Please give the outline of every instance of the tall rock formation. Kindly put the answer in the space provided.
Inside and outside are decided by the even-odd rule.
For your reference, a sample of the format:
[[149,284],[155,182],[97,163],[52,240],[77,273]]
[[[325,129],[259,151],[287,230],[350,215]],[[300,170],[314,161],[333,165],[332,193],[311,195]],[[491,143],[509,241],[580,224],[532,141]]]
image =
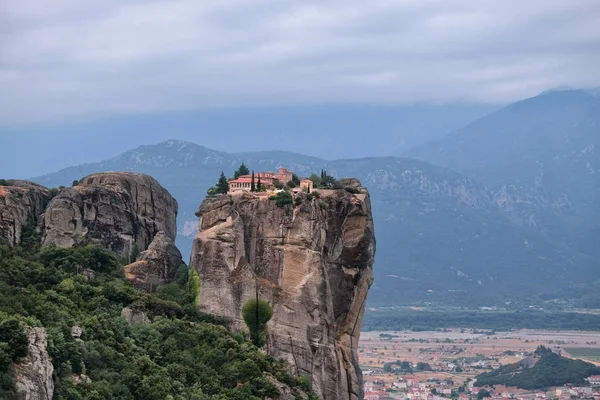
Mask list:
[[29,181],[17,180],[2,181],[8,185],[4,185],[0,184],[0,239],[4,239],[8,241],[9,245],[13,246],[20,243],[22,234],[25,227],[30,223],[33,227],[37,224],[39,216],[43,213],[46,206],[51,197],[51,191],[42,186]]
[[13,365],[13,372],[19,400],[52,400],[54,389],[53,374],[54,368],[50,360],[47,349],[47,334],[45,329],[40,327],[33,328],[28,326],[26,330],[26,335],[28,339],[28,355]]
[[43,245],[52,245],[68,247],[90,244],[99,244],[124,256],[131,255],[136,252],[146,250],[156,235],[162,231],[170,240],[175,240],[176,230],[177,201],[153,178],[144,174],[124,172],[106,172],[93,174],[82,178],[76,186],[64,189],[51,201],[42,218]]
[[243,304],[257,293],[273,305],[273,317],[270,323],[267,350],[273,356],[287,360],[297,373],[309,377],[316,393],[326,400],[357,400],[363,397],[357,348],[367,292],[372,282],[372,268],[375,251],[375,240],[369,195],[358,180],[345,180],[342,184],[352,187],[353,194],[346,190],[319,190],[320,195],[299,193],[295,195],[294,203],[280,208],[265,194],[242,193],[204,200],[197,213],[199,220],[199,231],[195,238],[190,267],[197,270],[201,279],[200,302],[202,311],[231,318],[238,327],[244,326],[241,311]]

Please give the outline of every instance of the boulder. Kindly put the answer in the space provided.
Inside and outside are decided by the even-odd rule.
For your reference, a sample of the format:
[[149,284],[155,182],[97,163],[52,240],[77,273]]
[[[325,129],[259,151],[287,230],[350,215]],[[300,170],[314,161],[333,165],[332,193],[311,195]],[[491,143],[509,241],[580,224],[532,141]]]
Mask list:
[[168,237],[162,230],[154,238],[148,249],[140,253],[137,257],[135,262],[125,266],[125,272],[126,278],[132,282],[136,287],[152,291],[159,285],[172,282],[175,278],[179,267],[183,262],[181,254],[172,239]]

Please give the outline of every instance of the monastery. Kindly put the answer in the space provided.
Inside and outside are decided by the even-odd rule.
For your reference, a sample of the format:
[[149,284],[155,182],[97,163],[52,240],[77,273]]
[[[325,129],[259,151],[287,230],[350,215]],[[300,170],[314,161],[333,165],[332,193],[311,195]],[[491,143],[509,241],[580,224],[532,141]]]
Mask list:
[[[284,185],[291,181],[293,176],[292,172],[287,169],[282,167],[278,171],[277,173],[271,172],[259,172],[254,174],[254,182],[257,187],[259,178],[262,187],[266,188],[267,191],[272,191],[276,190],[275,185],[277,183]],[[250,191],[252,184],[252,175],[243,175],[233,180],[229,181],[229,192],[232,193],[243,191]],[[308,179],[300,179],[300,188],[293,188],[298,191],[307,190],[311,192],[313,188],[313,182]]]

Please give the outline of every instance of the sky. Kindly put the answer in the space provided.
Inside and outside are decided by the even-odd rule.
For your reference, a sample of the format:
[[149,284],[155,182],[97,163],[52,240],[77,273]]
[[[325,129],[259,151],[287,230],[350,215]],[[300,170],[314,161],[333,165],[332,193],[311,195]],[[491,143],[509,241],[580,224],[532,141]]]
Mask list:
[[443,103],[462,102],[508,103],[556,87],[590,87],[600,85],[600,1],[596,0],[402,0],[287,1],[283,0],[177,0],[163,1],[141,0],[3,0],[0,15],[0,125],[21,126],[130,114],[190,110],[215,107],[355,103],[398,104],[421,102]]

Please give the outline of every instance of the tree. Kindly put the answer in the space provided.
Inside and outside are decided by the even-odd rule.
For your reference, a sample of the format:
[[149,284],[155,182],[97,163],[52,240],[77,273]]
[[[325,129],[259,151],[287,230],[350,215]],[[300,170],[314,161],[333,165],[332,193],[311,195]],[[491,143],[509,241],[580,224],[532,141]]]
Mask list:
[[200,278],[196,270],[191,267],[188,272],[188,279],[186,283],[186,289],[190,296],[194,298],[195,305],[199,306],[200,280]]
[[259,175],[257,183],[257,191],[260,192],[262,191],[261,179]]
[[427,363],[423,362],[418,362],[416,368],[419,371],[432,371],[432,370],[431,366]]
[[72,184],[73,188],[74,186],[78,186],[79,185],[79,181],[77,180],[73,180]]
[[316,175],[317,174],[312,174],[309,178],[313,183],[313,187],[316,188],[320,187],[321,182],[321,178]]
[[292,175],[292,180],[296,186],[299,186],[300,184],[300,180],[298,176],[294,173]]
[[255,192],[255,177],[254,170],[252,171],[251,182],[251,192]]
[[491,393],[487,390],[483,388],[478,391],[477,398],[480,400],[487,397],[491,397]]
[[242,309],[242,316],[249,330],[252,342],[259,348],[265,346],[266,340],[267,324],[271,318],[273,312],[272,308],[268,302],[259,298],[247,300]]
[[219,179],[216,185],[216,189],[217,193],[224,194],[226,194],[229,190],[229,185],[226,177],[222,171]]
[[239,178],[241,176],[250,174],[250,172],[243,162],[238,169],[238,170],[235,171],[234,176],[235,179]]

